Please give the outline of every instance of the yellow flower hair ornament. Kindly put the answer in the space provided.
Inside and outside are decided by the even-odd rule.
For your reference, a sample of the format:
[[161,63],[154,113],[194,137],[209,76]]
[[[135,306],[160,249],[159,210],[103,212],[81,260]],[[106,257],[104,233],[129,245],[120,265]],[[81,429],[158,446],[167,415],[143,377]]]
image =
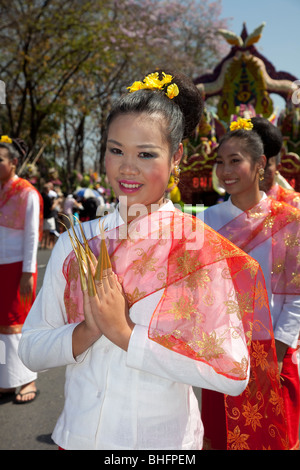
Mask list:
[[253,126],[251,119],[248,119],[240,118],[236,121],[231,122],[230,127],[230,131],[234,131],[239,129],[252,130]]
[[12,139],[6,135],[2,135],[0,141],[0,143],[7,143],[11,144],[12,143]]
[[172,75],[162,73],[163,78],[159,80],[159,73],[155,72],[148,75],[144,78],[143,82],[139,81],[135,81],[130,87],[127,87],[130,93],[143,89],[148,89],[152,90],[156,89],[165,91],[165,93],[168,97],[168,98],[172,99],[178,95],[179,91],[178,86],[174,83],[170,84],[173,78]]

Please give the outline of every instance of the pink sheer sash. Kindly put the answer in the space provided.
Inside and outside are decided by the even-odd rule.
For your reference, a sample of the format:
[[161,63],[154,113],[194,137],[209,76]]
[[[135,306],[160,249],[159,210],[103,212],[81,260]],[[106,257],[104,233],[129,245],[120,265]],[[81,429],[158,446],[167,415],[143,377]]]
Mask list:
[[[238,351],[249,351],[251,363],[251,377],[246,391],[238,397],[227,397],[226,409],[228,441],[234,449],[238,439],[246,439],[248,448],[287,448],[284,413],[281,400],[281,393],[272,326],[264,278],[259,264],[244,252],[197,219],[176,210],[173,212],[157,211],[130,224],[127,231],[127,225],[106,231],[106,241],[113,269],[121,282],[130,306],[145,297],[157,291],[162,291],[162,297],[151,317],[148,333],[150,339],[171,350],[197,361],[206,363],[218,373],[234,380],[243,380],[247,377],[248,355],[241,355]],[[81,322],[84,318],[82,295],[78,267],[75,256],[72,251],[64,262],[63,271],[66,281],[64,300],[69,322]],[[89,239],[89,244],[95,255],[99,255],[100,237]],[[257,410],[256,422],[251,423],[252,413]],[[245,419],[243,414],[249,412],[249,419]]]
[[276,201],[270,198],[265,198],[258,204],[249,210],[244,212],[228,223],[219,230],[220,234],[227,238],[247,253],[250,253],[254,248],[263,243],[270,238],[272,239],[272,271],[271,276],[272,292],[275,294],[296,295],[300,295],[300,211],[293,207],[285,203]]

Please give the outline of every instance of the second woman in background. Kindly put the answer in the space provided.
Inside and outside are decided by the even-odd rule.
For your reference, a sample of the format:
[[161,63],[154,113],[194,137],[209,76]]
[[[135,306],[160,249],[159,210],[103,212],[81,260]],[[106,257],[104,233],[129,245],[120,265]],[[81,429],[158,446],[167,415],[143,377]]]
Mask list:
[[[229,200],[205,210],[204,219],[206,223],[258,261],[262,268],[265,278],[269,301],[275,338],[276,348],[282,384],[290,449],[298,448],[300,401],[299,377],[296,353],[299,338],[300,322],[300,254],[299,246],[300,232],[300,212],[295,208],[267,197],[259,188],[259,184],[263,181],[266,163],[266,158],[261,138],[253,129],[252,123],[242,119],[232,125],[236,129],[229,132],[221,139],[216,160],[217,166],[217,175],[221,184],[230,195]],[[211,430],[212,419],[222,412],[224,418],[224,398],[204,390],[202,404],[206,435],[210,440],[214,448],[224,448],[224,438]],[[256,429],[260,424],[259,405],[256,411]],[[245,419],[251,420],[245,411]]]

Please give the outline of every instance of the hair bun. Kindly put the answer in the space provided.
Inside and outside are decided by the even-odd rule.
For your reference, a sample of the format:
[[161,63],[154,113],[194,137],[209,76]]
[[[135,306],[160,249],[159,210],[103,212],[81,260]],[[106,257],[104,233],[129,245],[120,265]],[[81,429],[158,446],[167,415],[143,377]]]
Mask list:
[[282,134],[279,128],[271,123],[268,119],[259,116],[251,117],[251,121],[253,125],[253,129],[260,137],[263,143],[264,147],[264,152],[267,159],[271,158],[279,154],[282,147],[283,137],[282,139]]
[[13,144],[15,148],[18,152],[20,156],[20,162],[21,162],[26,158],[29,148],[25,141],[19,138],[14,138],[13,140]]
[[191,79],[184,74],[161,69],[156,71],[162,76],[162,72],[172,75],[173,79],[171,83],[176,83],[179,89],[179,94],[172,99],[178,105],[181,110],[184,117],[185,126],[183,138],[187,138],[192,134],[196,127],[199,123],[202,115],[204,106],[202,97],[201,93]]

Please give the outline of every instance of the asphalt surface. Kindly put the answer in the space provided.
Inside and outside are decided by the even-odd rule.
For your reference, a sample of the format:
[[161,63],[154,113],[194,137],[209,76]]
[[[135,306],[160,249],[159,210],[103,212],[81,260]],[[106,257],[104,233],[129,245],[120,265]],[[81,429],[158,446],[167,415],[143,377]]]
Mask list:
[[[36,400],[26,405],[16,405],[10,400],[0,403],[0,450],[57,450],[57,447],[51,439],[51,435],[57,420],[63,407],[64,399],[64,381],[65,367],[53,369],[38,374],[37,387],[40,393]],[[38,291],[42,284],[46,266],[51,253],[51,250],[39,250],[38,255]]]

